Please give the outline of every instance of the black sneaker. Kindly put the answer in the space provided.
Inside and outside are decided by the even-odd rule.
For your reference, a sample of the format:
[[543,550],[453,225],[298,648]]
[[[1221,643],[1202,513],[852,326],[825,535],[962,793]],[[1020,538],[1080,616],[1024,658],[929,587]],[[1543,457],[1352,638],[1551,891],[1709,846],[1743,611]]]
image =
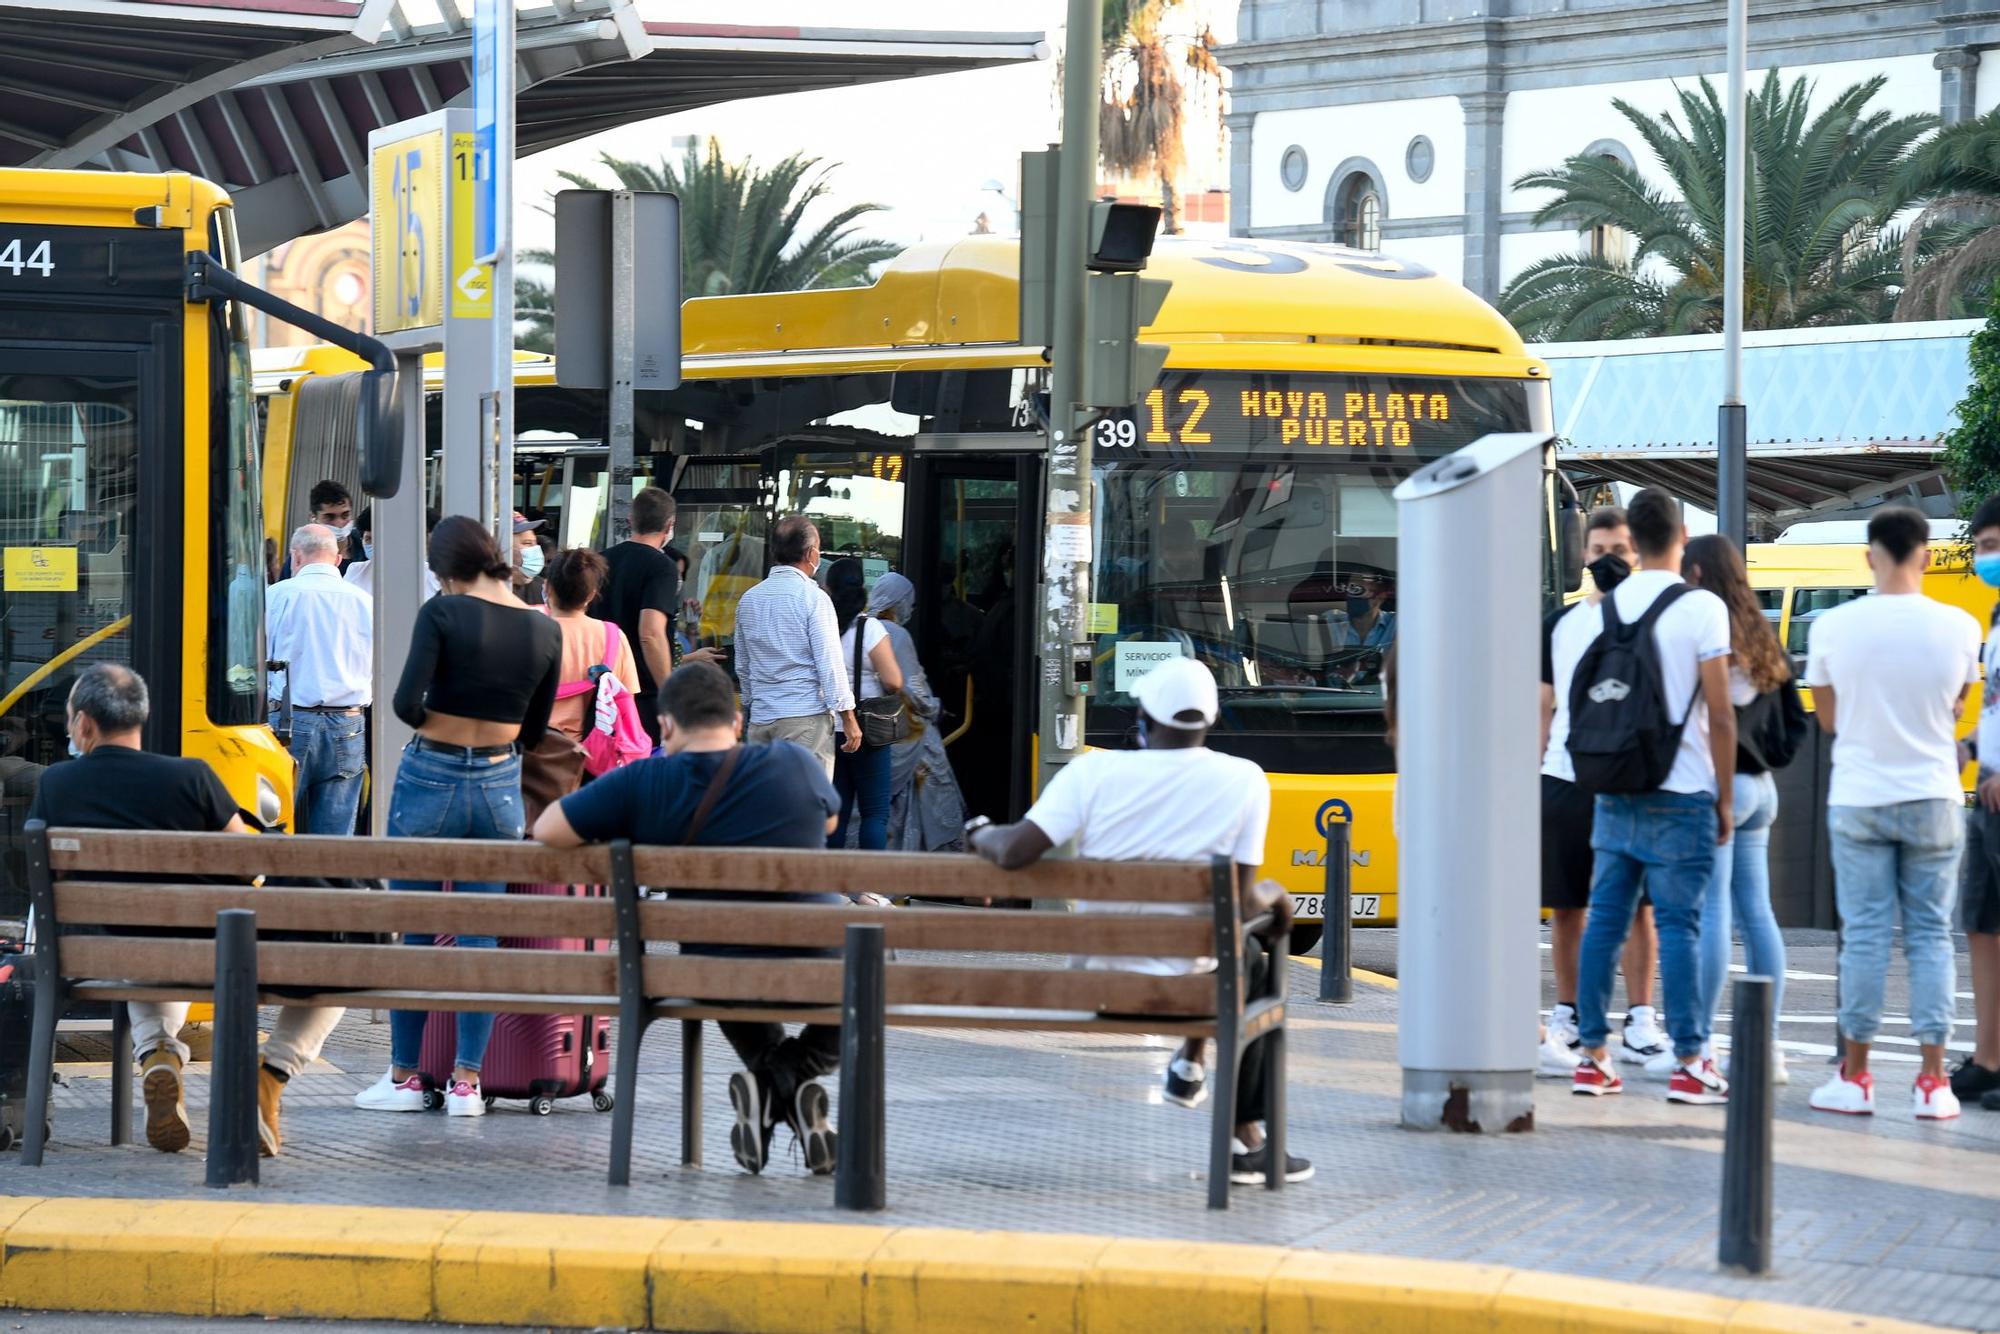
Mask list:
[[[1270,1161],[1270,1146],[1268,1142],[1253,1151],[1232,1153],[1230,1179],[1233,1184],[1253,1186],[1265,1184]],[[1307,1160],[1287,1153],[1285,1163],[1285,1180],[1289,1183],[1306,1181],[1314,1175],[1314,1166]]]
[[1979,1100],[1980,1107],[1985,1110],[2000,1112],[2000,1089],[1992,1089],[1983,1094]]
[[763,1079],[746,1072],[731,1075],[729,1083],[729,1096],[736,1119],[731,1131],[731,1147],[737,1161],[749,1174],[760,1174],[766,1161],[774,1127],[770,1117],[769,1091]]
[[1208,1097],[1205,1070],[1202,1065],[1176,1057],[1170,1062],[1164,1077],[1163,1097],[1168,1101],[1189,1109],[1198,1108]]
[[1978,1098],[1991,1091],[2000,1090],[2000,1070],[1992,1070],[1979,1065],[1969,1056],[1950,1074],[1950,1085],[1952,1092],[1962,1099]]

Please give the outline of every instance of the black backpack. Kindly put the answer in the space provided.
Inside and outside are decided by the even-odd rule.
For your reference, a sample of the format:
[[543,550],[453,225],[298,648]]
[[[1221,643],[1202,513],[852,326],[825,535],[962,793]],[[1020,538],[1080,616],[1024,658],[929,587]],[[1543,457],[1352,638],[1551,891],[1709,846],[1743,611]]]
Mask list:
[[1791,764],[1808,736],[1811,724],[1800,699],[1796,678],[1788,680],[1736,710],[1739,737],[1736,768],[1739,773],[1756,774],[1783,769]]
[[1684,583],[1665,588],[1641,617],[1629,625],[1619,621],[1613,594],[1600,600],[1604,627],[1577,664],[1570,688],[1570,726],[1567,743],[1579,786],[1593,793],[1630,794],[1658,790],[1671,771],[1686,722],[1673,723],[1664,694],[1663,677],[1653,626],[1668,607],[1691,589]]

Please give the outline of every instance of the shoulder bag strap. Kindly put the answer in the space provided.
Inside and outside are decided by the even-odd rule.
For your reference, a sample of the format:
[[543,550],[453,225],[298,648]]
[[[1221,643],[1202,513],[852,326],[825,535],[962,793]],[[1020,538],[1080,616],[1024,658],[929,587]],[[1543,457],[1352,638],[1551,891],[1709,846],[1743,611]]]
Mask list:
[[740,756],[742,748],[739,744],[727,752],[713,776],[703,797],[692,816],[681,840],[683,846],[691,845],[699,835],[727,783]]
[[619,648],[621,642],[619,629],[615,622],[607,619],[601,621],[605,628],[605,644],[603,664],[608,671],[615,675]]
[[852,624],[856,642],[853,672],[853,692],[857,707],[861,699],[861,682],[863,647],[865,639],[865,629],[866,617],[857,614]]

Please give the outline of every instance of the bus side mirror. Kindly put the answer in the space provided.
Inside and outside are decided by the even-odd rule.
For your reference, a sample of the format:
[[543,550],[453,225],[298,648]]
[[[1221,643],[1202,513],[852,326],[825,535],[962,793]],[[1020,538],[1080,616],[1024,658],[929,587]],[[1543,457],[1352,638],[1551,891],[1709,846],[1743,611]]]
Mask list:
[[1573,486],[1564,478],[1557,497],[1556,528],[1562,590],[1567,593],[1574,593],[1582,589],[1586,533],[1583,505]]
[[361,373],[356,426],[360,485],[368,496],[385,499],[395,496],[399,490],[403,467],[403,420],[398,402],[396,375],[390,371],[370,370]]

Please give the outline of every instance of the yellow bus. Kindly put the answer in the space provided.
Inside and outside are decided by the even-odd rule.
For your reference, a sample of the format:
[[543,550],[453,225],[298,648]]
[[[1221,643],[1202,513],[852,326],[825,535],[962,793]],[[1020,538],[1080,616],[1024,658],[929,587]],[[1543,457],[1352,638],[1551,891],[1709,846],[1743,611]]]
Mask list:
[[208,760],[239,805],[271,827],[289,823],[292,761],[266,725],[262,479],[244,304],[248,303],[363,351],[379,347],[233,280],[237,249],[231,203],[218,187],[188,176],[0,169],[0,669],[0,801],[5,817],[0,917],[23,912],[26,893],[18,830],[43,768],[67,758],[65,701],[76,672],[95,661],[129,664],[149,682],[153,708],[145,739],[149,748]]
[[[1216,670],[1225,703],[1210,744],[1260,763],[1275,797],[1264,868],[1297,896],[1305,920],[1320,918],[1326,822],[1351,817],[1355,921],[1395,919],[1396,851],[1389,821],[1394,762],[1384,736],[1380,663],[1395,634],[1397,557],[1392,486],[1414,468],[1490,432],[1550,429],[1549,375],[1502,317],[1455,282],[1386,256],[1307,244],[1162,238],[1147,271],[1174,284],[1146,339],[1171,347],[1165,374],[1141,403],[1096,427],[1093,621],[1100,669],[1087,717],[1090,744],[1122,745],[1135,723],[1129,680],[1158,653],[1192,653]],[[954,738],[948,754],[972,812],[1016,816],[1030,799],[1037,700],[1033,619],[1041,557],[1047,358],[1017,340],[1017,241],[975,236],[906,251],[870,287],[690,300],[684,310],[683,386],[637,398],[639,484],[657,481],[680,499],[676,546],[689,559],[684,626],[700,644],[729,645],[736,599],[766,572],[765,537],[774,514],[803,510],[819,523],[826,557],[858,556],[872,575],[894,567],[919,589],[913,629]],[[563,545],[602,544],[607,480],[602,395],[558,389],[550,360],[516,362],[516,503],[550,521]],[[338,361],[278,352],[264,377],[274,424]],[[337,460],[315,441],[272,439],[272,453],[299,451],[286,490],[296,519],[316,472],[340,477]],[[1560,562],[1552,542],[1545,587],[1556,595]],[[1552,454],[1545,532],[1557,521]]]

